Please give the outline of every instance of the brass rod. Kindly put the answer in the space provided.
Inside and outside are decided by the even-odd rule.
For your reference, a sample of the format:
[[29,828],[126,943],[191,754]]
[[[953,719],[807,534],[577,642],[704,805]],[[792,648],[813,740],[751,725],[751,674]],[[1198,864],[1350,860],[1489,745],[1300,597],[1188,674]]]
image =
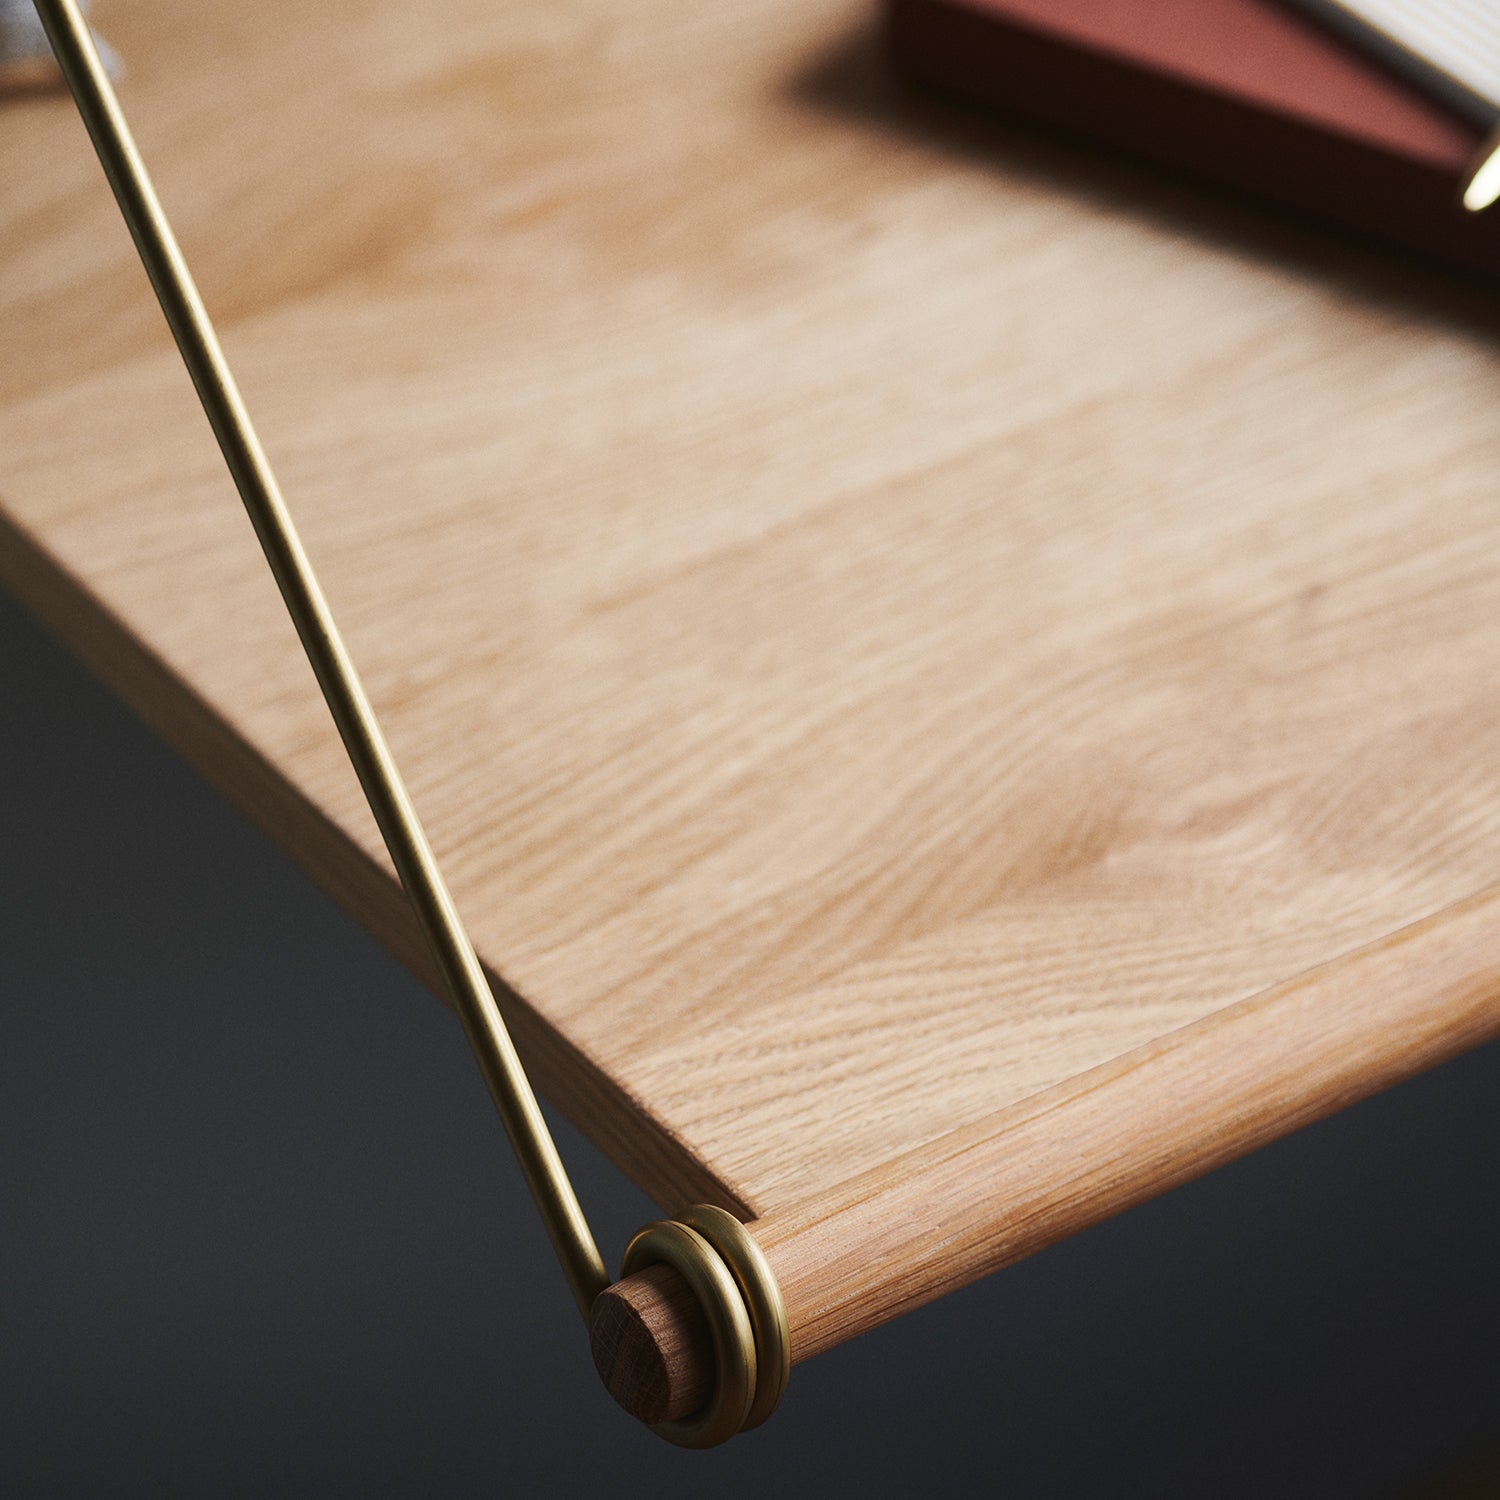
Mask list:
[[1471,168],[1462,196],[1463,206],[1471,212],[1480,212],[1492,206],[1500,197],[1500,127],[1496,127],[1485,141]]
[[467,1035],[577,1303],[586,1319],[596,1295],[609,1283],[603,1263],[492,994],[290,516],[176,239],[149,178],[76,0],[36,0],[38,12],[302,642],[407,894]]

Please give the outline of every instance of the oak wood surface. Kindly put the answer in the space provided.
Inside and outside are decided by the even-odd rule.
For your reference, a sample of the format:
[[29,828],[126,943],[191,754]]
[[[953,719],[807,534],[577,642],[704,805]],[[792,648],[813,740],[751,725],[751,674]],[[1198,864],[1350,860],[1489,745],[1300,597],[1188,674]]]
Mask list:
[[[928,1144],[892,1167],[843,1184],[826,1197],[752,1225],[787,1301],[794,1360],[800,1360],[1232,1159],[1500,1032],[1500,958],[1495,941],[1500,904],[1497,888],[1049,1089],[979,1124]],[[685,1414],[703,1403],[714,1375],[707,1330],[684,1282],[664,1267],[652,1267],[611,1287],[595,1304],[595,1362],[617,1401],[644,1421]]]
[[[1489,927],[1461,918],[1476,989],[1404,960],[1372,1006],[1341,990],[1317,1049],[1279,1019],[1244,1052],[1244,1008],[1318,970],[1450,910],[1500,876],[1500,554],[1493,315],[1385,271],[893,97],[864,57],[871,16],[863,4],[552,3],[413,5],[101,1],[96,13],[129,68],[125,102],[458,900],[545,1089],[662,1200],[709,1197],[750,1214],[788,1290],[799,1357],[1336,1104],[1500,1028]],[[0,575],[415,968],[417,945],[371,823],[68,103],[33,94],[0,107]],[[1082,1088],[1089,1116],[1042,1106]]]

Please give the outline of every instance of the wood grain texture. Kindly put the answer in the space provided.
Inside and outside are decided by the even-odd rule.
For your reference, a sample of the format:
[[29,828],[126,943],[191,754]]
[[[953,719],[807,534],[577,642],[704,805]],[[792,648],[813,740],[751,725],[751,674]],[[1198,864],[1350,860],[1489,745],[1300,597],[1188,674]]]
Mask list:
[[[1500,1033],[1499,888],[1227,1009],[912,1153],[896,1167],[842,1185],[825,1198],[753,1225],[787,1301],[794,1361],[801,1361],[912,1307],[942,1295]],[[680,1276],[656,1266],[619,1283],[601,1298],[593,1351],[601,1376],[622,1406],[648,1422],[689,1412],[705,1401],[714,1373],[707,1328]]]
[[[890,96],[859,61],[865,7],[778,0],[709,12],[677,1],[455,4],[444,25],[395,2],[102,4],[97,15],[129,67],[126,104],[447,874],[545,1090],[665,1203],[706,1196],[751,1215],[788,1289],[799,1356],[1359,1092],[1431,1062],[1399,1024],[1406,1010],[1469,1042],[1492,1028],[1497,986],[1475,995],[1412,963],[1382,1009],[1341,1004],[1326,1066],[1295,1049],[1236,1086],[1239,1004],[1463,902],[1500,874],[1500,534],[1494,428],[1500,386],[1487,310],[1406,291],[1383,273],[1174,205],[1153,190],[1001,135],[979,137]],[[416,945],[371,822],[67,102],[31,96],[0,109],[0,574],[409,963]],[[1072,1156],[1104,1136],[1044,1102],[1081,1081],[1195,1122],[1206,1144],[1113,1117],[1107,1160]],[[1165,1041],[1188,1028],[1200,1051],[1180,1074]],[[995,1167],[1017,1152],[1033,1163],[1028,1186]],[[976,1217],[933,1231],[966,1192]]]
[[650,1425],[687,1418],[707,1404],[712,1394],[715,1366],[709,1325],[697,1298],[679,1271],[666,1264],[655,1264],[616,1283],[595,1298],[589,1317],[591,1351],[595,1366],[611,1395],[630,1415]]

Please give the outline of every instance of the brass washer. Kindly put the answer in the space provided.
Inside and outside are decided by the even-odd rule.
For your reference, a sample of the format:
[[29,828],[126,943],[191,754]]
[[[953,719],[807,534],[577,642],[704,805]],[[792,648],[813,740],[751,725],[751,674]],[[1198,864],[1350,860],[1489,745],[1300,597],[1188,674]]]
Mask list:
[[622,1276],[628,1276],[650,1265],[664,1262],[675,1268],[687,1282],[708,1321],[715,1359],[715,1375],[712,1393],[706,1407],[691,1416],[653,1424],[653,1431],[678,1446],[705,1449],[725,1442],[746,1424],[757,1381],[755,1339],[750,1317],[736,1281],[722,1258],[703,1235],[683,1222],[655,1221],[638,1231],[627,1245],[622,1262]]
[[784,1301],[763,1251],[743,1224],[726,1210],[701,1203],[680,1214],[679,1221],[703,1236],[730,1270],[748,1312],[754,1339],[757,1376],[750,1408],[740,1430],[751,1430],[765,1421],[778,1406],[787,1384],[790,1370],[790,1329]]

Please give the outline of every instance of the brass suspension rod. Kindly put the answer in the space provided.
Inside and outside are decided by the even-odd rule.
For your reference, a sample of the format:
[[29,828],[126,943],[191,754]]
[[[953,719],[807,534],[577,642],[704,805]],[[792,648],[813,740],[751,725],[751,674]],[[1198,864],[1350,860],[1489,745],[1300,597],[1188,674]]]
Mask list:
[[76,0],[35,0],[40,17],[258,537],[437,966],[459,1016],[580,1310],[586,1320],[595,1298],[608,1283],[603,1263],[490,989],[294,525],[178,244],[148,176]]

